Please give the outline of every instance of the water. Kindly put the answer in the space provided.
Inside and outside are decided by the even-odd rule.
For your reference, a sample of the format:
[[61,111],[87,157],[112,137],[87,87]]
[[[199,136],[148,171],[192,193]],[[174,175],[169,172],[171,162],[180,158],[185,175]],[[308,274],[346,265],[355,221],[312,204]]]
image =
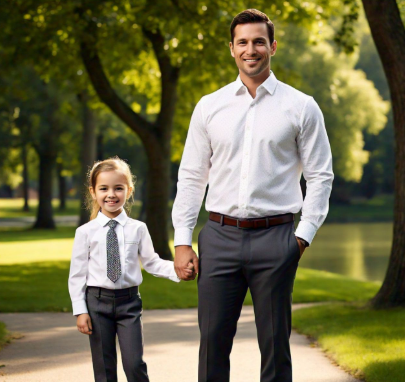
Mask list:
[[392,223],[346,223],[342,224],[326,224],[320,228],[310,248],[307,248],[300,262],[300,266],[315,269],[328,271],[345,275],[357,279],[375,281],[383,281],[387,268],[392,242]]

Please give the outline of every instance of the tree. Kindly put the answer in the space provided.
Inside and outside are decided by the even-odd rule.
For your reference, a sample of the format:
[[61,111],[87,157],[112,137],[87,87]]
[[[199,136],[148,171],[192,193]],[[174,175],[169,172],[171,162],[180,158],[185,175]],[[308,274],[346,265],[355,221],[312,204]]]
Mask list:
[[[372,299],[371,304],[376,308],[399,306],[405,306],[405,29],[396,0],[363,0],[363,5],[373,38],[380,57],[389,86],[394,118],[395,142],[395,191],[393,241],[388,268],[384,281],[377,295]],[[399,5],[405,5],[402,0]]]

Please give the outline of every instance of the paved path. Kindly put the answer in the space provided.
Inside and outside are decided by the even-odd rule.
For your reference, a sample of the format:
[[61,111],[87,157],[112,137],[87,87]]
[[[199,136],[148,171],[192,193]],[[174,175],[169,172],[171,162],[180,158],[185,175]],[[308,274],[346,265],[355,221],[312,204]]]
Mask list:
[[[93,380],[92,369],[88,339],[76,330],[74,317],[69,313],[10,313],[0,315],[0,321],[4,321],[10,331],[23,333],[24,337],[5,347],[0,353],[0,365],[6,365],[0,368],[0,382],[88,382]],[[196,309],[186,309],[184,310],[149,310],[144,312],[145,356],[151,382],[190,382],[197,381],[198,330]],[[294,382],[353,382],[357,381],[335,366],[324,356],[320,349],[312,347],[306,337],[293,332],[291,338],[294,375]],[[257,345],[253,311],[251,307],[244,307],[240,320],[231,359],[231,382],[258,382],[260,365],[259,350]],[[119,364],[119,381],[126,381],[120,362]],[[294,305],[295,309],[300,306]]]

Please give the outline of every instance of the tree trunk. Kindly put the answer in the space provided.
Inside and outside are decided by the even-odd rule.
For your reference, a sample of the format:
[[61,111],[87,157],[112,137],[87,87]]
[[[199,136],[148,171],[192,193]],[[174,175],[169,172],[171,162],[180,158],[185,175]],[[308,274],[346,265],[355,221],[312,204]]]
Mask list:
[[80,197],[81,195],[80,204],[80,211],[79,226],[88,222],[90,218],[90,212],[88,209],[84,208],[86,203],[87,187],[87,175],[89,170],[94,163],[96,159],[97,144],[96,127],[94,112],[88,107],[88,95],[84,92],[78,96],[78,98],[82,104],[83,122],[82,138],[81,157]]
[[138,215],[137,219],[141,221],[145,221],[146,219],[146,208],[147,202],[146,204],[147,190],[147,186],[148,180],[146,179],[144,179],[142,183],[141,190],[140,189],[141,199],[140,197],[141,203],[141,209]]
[[147,217],[146,221],[157,253],[164,259],[172,259],[172,254],[168,245],[168,208],[170,180],[170,146],[174,113],[177,100],[177,86],[180,68],[172,66],[170,58],[164,48],[165,40],[160,31],[151,31],[143,29],[143,33],[151,42],[161,73],[161,108],[156,123],[149,122],[133,110],[124,100],[120,98],[112,87],[107,77],[96,48],[97,36],[97,26],[91,21],[88,25],[87,35],[83,36],[81,43],[81,56],[94,88],[102,101],[125,123],[139,136],[145,148],[148,159],[147,195],[146,210]]
[[55,229],[55,223],[53,218],[52,195],[53,172],[55,167],[56,159],[56,155],[52,155],[46,154],[39,152],[39,203],[36,220],[35,224],[33,228],[38,229],[38,228]]
[[100,132],[97,136],[97,141],[96,146],[97,144],[96,155],[96,159],[99,160],[104,160],[104,136],[102,132]]
[[161,145],[148,145],[147,151],[148,159],[148,166],[146,190],[146,203],[145,207],[146,217],[146,223],[151,233],[155,250],[161,258],[170,260],[173,258],[168,243],[169,238],[167,226],[169,219],[168,202],[169,198],[170,172],[170,140],[169,143],[163,141]]
[[62,163],[57,163],[57,175],[58,181],[59,201],[59,210],[62,211],[66,210],[66,179],[67,178],[62,175],[63,170],[63,166]]
[[23,211],[27,212],[30,210],[29,207],[29,186],[28,171],[27,150],[27,145],[24,143],[22,146],[22,153],[23,173],[23,194],[24,202]]
[[372,35],[381,59],[390,90],[394,118],[395,140],[395,191],[393,241],[389,263],[386,275],[381,288],[377,294],[371,301],[371,305],[377,308],[382,308],[398,306],[405,306],[405,29],[401,19],[399,10],[395,0],[363,0],[363,4]]

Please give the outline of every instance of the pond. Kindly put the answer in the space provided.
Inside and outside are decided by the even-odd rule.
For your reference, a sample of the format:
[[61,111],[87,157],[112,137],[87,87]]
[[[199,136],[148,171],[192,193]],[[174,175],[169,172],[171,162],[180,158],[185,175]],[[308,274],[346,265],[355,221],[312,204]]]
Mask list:
[[323,225],[319,230],[310,248],[306,250],[300,262],[300,266],[315,269],[328,271],[345,275],[356,279],[374,281],[383,281],[386,271],[392,243],[392,223],[348,223],[336,224],[332,223]]

